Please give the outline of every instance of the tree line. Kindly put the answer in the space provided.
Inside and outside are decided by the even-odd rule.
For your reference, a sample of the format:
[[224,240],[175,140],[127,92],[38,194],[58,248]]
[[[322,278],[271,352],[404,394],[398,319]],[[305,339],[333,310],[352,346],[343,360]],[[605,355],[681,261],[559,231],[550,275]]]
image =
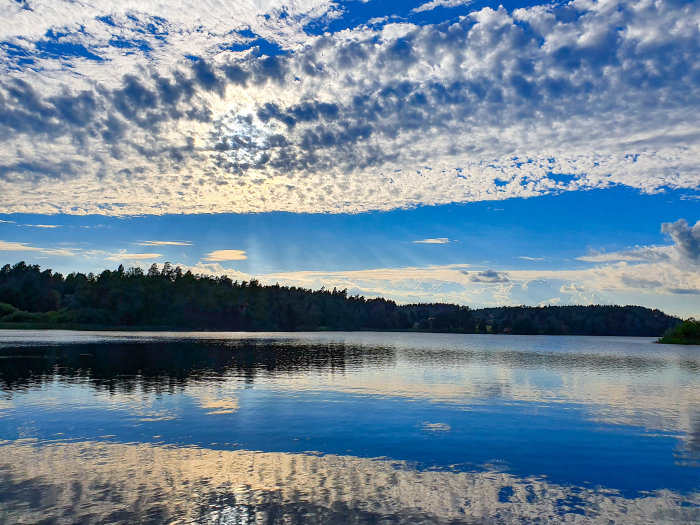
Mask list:
[[73,272],[66,276],[20,261],[13,265],[6,264],[0,271],[0,322],[4,326],[32,323],[53,326],[163,328],[196,330],[261,331],[342,330],[415,330],[440,332],[533,334],[658,336],[679,323],[679,319],[645,307],[600,305],[590,306],[502,307],[475,309],[459,305],[438,303],[398,305],[392,300],[348,295],[347,290],[312,290],[293,286],[263,285],[256,280],[237,282],[226,276],[212,276],[196,274],[165,263],[160,270],[154,263],[147,272],[137,267],[105,270],[98,275]]
[[692,317],[668,329],[657,342],[665,344],[675,344],[696,345],[700,345],[700,321]]

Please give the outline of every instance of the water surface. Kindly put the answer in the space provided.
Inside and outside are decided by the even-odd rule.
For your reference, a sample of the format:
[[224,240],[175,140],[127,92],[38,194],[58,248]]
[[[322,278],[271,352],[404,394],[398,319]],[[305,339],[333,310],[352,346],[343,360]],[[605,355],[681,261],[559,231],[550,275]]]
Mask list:
[[371,523],[578,522],[655,523],[697,523],[700,519],[700,348],[656,345],[646,338],[466,335],[399,333],[180,333],[0,331],[0,522],[13,523]]

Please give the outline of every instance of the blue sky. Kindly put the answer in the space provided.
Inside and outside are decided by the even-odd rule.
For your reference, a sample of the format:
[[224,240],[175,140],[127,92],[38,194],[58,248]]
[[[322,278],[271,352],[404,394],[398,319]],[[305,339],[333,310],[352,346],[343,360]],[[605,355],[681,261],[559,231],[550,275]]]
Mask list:
[[402,302],[445,301],[477,306],[500,304],[641,304],[684,316],[700,314],[700,131],[697,116],[700,112],[700,7],[694,2],[577,1],[548,3],[444,0],[403,2],[302,0],[292,3],[264,1],[247,3],[181,2],[174,7],[147,1],[89,3],[31,0],[1,4],[0,40],[0,255],[7,264],[23,260],[64,272],[169,262],[204,273],[319,288],[336,286],[369,296],[384,295]]

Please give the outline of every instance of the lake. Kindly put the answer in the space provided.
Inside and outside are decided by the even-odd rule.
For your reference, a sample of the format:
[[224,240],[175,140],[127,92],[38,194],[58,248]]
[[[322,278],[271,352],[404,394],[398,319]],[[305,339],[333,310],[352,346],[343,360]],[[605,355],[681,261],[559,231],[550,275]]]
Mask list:
[[209,524],[308,523],[696,523],[700,521],[700,347],[657,345],[647,338],[470,335],[409,333],[165,333],[37,331],[0,330],[0,523],[205,523]]

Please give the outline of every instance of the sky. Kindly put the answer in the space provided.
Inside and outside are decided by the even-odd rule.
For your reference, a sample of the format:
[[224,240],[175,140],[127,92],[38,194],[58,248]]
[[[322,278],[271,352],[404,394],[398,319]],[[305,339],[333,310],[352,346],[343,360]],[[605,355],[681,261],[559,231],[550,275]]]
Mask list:
[[684,317],[700,315],[700,60],[700,2],[678,0],[576,0],[569,2],[466,0],[318,0],[226,2],[222,0],[164,1],[0,0],[0,264],[24,261],[64,273],[169,263],[200,273],[314,288],[347,288],[350,294],[387,297],[400,302],[451,302],[477,307],[497,305],[639,304]]

